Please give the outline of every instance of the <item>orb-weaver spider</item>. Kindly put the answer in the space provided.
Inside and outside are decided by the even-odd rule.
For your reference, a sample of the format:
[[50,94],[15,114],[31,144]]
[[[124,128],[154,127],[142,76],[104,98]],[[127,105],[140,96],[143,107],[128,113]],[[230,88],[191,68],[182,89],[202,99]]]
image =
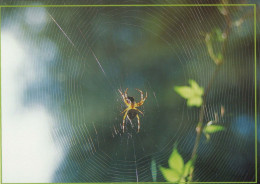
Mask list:
[[136,108],[142,105],[145,101],[147,97],[147,91],[144,99],[143,96],[143,92],[141,90],[137,89],[135,89],[141,93],[141,101],[137,103],[135,102],[134,97],[128,96],[127,94],[128,88],[127,88],[124,93],[124,94],[118,89],[122,97],[124,102],[127,106],[127,107],[122,113],[126,112],[125,113],[123,119],[123,133],[124,131],[125,121],[126,117],[130,120],[135,119],[133,118],[137,117],[138,123],[138,133],[140,129],[140,119],[138,113],[139,111],[143,116],[143,112]]

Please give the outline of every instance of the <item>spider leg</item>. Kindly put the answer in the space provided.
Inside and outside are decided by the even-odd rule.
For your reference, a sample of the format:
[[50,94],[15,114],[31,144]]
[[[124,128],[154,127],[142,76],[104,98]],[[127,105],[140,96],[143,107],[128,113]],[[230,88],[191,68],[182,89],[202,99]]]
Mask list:
[[123,113],[129,110],[129,108],[126,108],[125,110],[120,113]]
[[145,98],[143,98],[143,92],[141,90],[137,89],[135,90],[138,90],[141,94],[141,101],[137,103],[136,103],[135,107],[139,107],[139,106],[143,105],[143,104],[147,98],[147,91],[146,94]]
[[140,119],[138,115],[139,114],[136,115],[138,122],[138,131],[136,132],[139,132],[140,128]]
[[143,115],[144,115],[142,111],[136,108],[133,109],[136,110],[142,114]]
[[130,122],[131,120],[127,114],[127,118]]
[[127,114],[128,111],[127,110],[123,118],[123,133],[124,131],[125,121]]
[[[126,99],[125,95],[118,89],[118,90],[120,93],[124,101],[124,102],[128,107],[129,105],[129,104]],[[127,90],[126,89],[126,91],[127,91]]]
[[128,88],[126,88],[125,92],[124,95],[125,93],[125,98],[127,98],[127,94]]
[[130,119],[128,115],[127,114],[127,119],[128,119],[133,129],[133,127],[134,127],[131,119]]
[[135,89],[140,92],[141,96],[141,100],[143,100],[143,92],[139,89]]

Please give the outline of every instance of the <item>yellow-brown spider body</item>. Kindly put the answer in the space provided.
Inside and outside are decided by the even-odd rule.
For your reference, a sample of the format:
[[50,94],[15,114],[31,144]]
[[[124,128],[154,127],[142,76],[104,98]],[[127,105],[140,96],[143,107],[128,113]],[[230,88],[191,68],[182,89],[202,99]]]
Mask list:
[[122,113],[126,112],[125,113],[123,119],[123,133],[124,131],[125,121],[126,117],[130,119],[131,120],[137,117],[138,123],[138,133],[140,129],[140,119],[138,113],[141,112],[139,113],[143,114],[143,112],[136,108],[142,105],[145,101],[147,97],[147,91],[144,99],[143,96],[143,92],[141,90],[137,89],[141,94],[141,101],[137,103],[135,102],[134,98],[127,95],[127,93],[128,87],[125,91],[125,93],[123,93],[119,90],[118,90],[120,93],[124,101],[124,102],[127,106],[127,107]]

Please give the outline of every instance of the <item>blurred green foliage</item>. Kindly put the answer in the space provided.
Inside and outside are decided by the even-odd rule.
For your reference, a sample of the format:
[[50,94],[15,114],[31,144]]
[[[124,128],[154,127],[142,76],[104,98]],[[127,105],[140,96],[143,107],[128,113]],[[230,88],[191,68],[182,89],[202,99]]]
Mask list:
[[210,134],[215,133],[221,131],[223,131],[225,128],[223,126],[217,125],[208,125],[210,126],[205,126],[204,130],[203,128],[204,133]]
[[209,55],[213,61],[214,61],[216,65],[218,65],[222,64],[223,58],[223,56],[222,51],[217,52],[217,54],[216,55],[213,46],[215,41],[216,42],[222,42],[226,39],[222,32],[219,28],[215,28],[211,33],[207,33],[205,39],[205,40]]
[[165,168],[161,166],[160,169],[167,182],[185,182],[190,181],[190,173],[192,173],[194,168],[194,159],[190,160],[189,160],[185,165],[182,157],[179,153],[177,149],[177,146],[175,146],[171,155],[168,161],[168,163],[170,168]]
[[202,105],[203,101],[202,97],[204,92],[203,88],[199,86],[196,82],[196,81],[190,79],[189,81],[190,87],[188,86],[178,86],[174,87],[174,90],[181,96],[186,99],[187,99],[187,105],[191,107],[192,106],[200,107]]
[[210,135],[214,133],[221,132],[219,131],[224,131],[225,129],[225,127],[220,125],[214,125],[210,124],[212,125],[207,125],[203,128],[203,132],[207,139],[208,142],[210,139]]

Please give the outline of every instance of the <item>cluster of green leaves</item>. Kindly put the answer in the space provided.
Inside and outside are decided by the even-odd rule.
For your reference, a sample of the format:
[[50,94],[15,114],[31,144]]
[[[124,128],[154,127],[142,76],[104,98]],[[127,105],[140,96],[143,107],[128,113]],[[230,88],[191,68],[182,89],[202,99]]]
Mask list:
[[[192,175],[194,168],[194,164],[196,156],[185,164],[181,156],[178,152],[176,146],[168,161],[170,168],[159,167],[165,179],[170,182],[182,182],[191,181],[192,179],[191,175]],[[190,79],[189,82],[190,86],[177,86],[173,89],[182,97],[187,100],[187,106],[192,107],[192,106],[201,107],[203,103],[204,89],[198,85],[196,81]],[[223,44],[227,36],[218,28],[212,31],[211,33],[207,33],[205,37],[205,41],[209,55],[216,65],[221,65],[223,62],[223,51],[221,50],[218,52],[215,51],[216,45],[220,43]],[[225,130],[224,126],[217,125],[211,121],[207,125],[203,127],[203,122],[199,122],[197,128],[203,128],[203,133],[206,137],[209,141],[211,134]],[[226,8],[220,8],[219,11],[223,14],[227,14]]]
[[[169,182],[182,182],[191,181],[191,174],[193,173],[195,160],[196,160],[196,156],[194,157],[185,164],[184,163],[182,156],[178,153],[177,147],[175,146],[171,155],[168,161],[169,167],[170,168],[165,168],[161,166],[160,165],[160,170],[162,173],[165,179]],[[174,89],[180,96],[187,100],[187,106],[191,107],[194,106],[198,107],[202,106],[203,102],[204,89],[203,88],[199,86],[197,82],[191,79],[189,81],[190,86],[175,86]],[[207,139],[208,141],[210,138],[211,134],[225,130],[224,126],[218,125],[212,121],[207,124],[207,125],[203,127],[203,132]],[[155,163],[156,162],[152,162],[151,168],[152,172],[153,173],[154,173]],[[218,35],[220,41],[221,39],[221,32],[217,31],[216,30],[216,35]],[[201,127],[204,125],[200,122],[197,126]],[[156,177],[157,176],[153,175],[153,180],[155,181]]]
[[174,87],[174,90],[182,97],[186,99],[187,99],[187,105],[191,107],[192,106],[200,107],[201,106],[203,101],[202,97],[204,93],[204,89],[198,85],[196,81],[190,79],[189,82],[190,86],[178,86]]
[[165,179],[169,182],[183,182],[190,181],[191,179],[190,174],[193,172],[194,168],[194,160],[196,159],[190,160],[185,164],[184,165],[184,161],[182,157],[179,153],[177,149],[177,146],[175,146],[171,155],[168,161],[169,167],[170,168],[167,168],[160,166],[160,170],[162,173]]
[[[182,97],[187,100],[187,106],[194,106],[199,107],[202,105],[203,101],[203,99],[204,89],[197,84],[197,82],[191,79],[189,81],[190,86],[178,86],[174,87],[174,90]],[[208,141],[210,138],[210,134],[211,134],[225,130],[225,129],[223,126],[214,124],[212,120],[210,124],[209,122],[203,129],[203,132],[207,139]]]

